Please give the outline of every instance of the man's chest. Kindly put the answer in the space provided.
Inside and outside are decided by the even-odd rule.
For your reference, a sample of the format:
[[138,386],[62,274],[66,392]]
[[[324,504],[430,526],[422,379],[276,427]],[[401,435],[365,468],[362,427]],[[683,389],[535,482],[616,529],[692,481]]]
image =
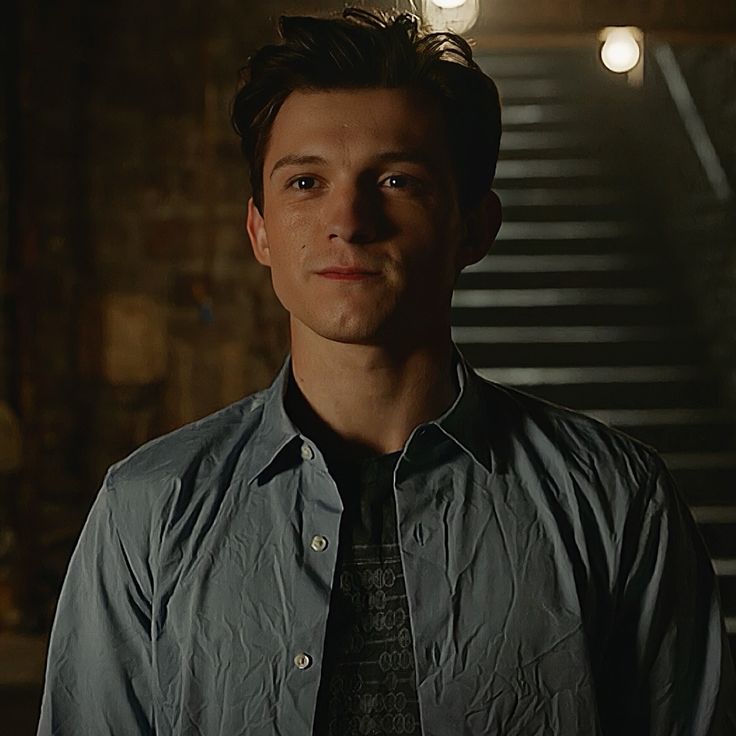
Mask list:
[[[438,725],[425,733],[449,734],[450,724],[467,723],[467,733],[487,733],[491,724],[517,724],[525,730],[554,711],[560,719],[593,718],[590,639],[584,626],[591,586],[590,561],[571,524],[553,503],[541,505],[527,482],[516,477],[475,479],[455,468],[444,474],[417,475],[396,486],[396,550],[404,577],[415,662],[418,697],[424,720]],[[297,484],[278,495],[258,494],[194,530],[202,537],[189,559],[172,556],[162,578],[162,593],[155,609],[157,672],[165,710],[174,715],[185,700],[207,711],[219,692],[235,698],[241,710],[230,717],[266,724],[278,723],[289,734],[300,719],[294,715],[300,702],[308,723],[317,697],[336,562],[342,506],[335,489],[326,489],[322,501],[306,502]]]

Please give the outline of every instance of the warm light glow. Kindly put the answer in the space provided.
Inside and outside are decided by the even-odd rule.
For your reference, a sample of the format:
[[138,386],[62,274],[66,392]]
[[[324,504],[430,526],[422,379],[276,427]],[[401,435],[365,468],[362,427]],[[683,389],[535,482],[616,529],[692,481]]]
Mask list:
[[604,65],[610,70],[617,73],[625,73],[635,69],[641,57],[641,48],[633,31],[628,28],[613,28],[606,33],[605,40],[601,49],[601,59]]
[[421,4],[423,20],[427,27],[433,31],[449,31],[459,34],[464,33],[471,29],[478,19],[480,10],[479,5],[479,0],[422,0]]
[[459,7],[465,4],[466,0],[432,0],[433,4],[440,8],[446,9],[450,9]]

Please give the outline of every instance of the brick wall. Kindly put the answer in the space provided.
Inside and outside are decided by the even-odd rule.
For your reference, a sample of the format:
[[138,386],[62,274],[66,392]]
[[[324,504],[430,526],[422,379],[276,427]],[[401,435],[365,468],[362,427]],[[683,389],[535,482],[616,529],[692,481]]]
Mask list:
[[237,71],[252,50],[273,37],[277,12],[340,9],[342,3],[237,3],[233,0],[145,3],[67,1],[57,4],[35,1],[19,4],[21,152],[23,176],[20,183],[19,236],[13,246],[18,262],[19,347],[12,360],[21,378],[17,393],[26,461],[10,492],[19,510],[16,597],[24,611],[22,628],[46,630],[68,558],[106,468],[149,438],[206,414],[268,384],[284,358],[288,337],[286,315],[272,294],[268,272],[253,259],[244,230],[247,175],[229,119],[229,105],[237,87]]
[[0,88],[0,627],[5,623],[12,623],[17,610],[13,595],[12,578],[16,545],[12,520],[12,508],[7,499],[12,490],[14,472],[19,462],[19,430],[16,415],[9,402],[11,390],[10,383],[11,368],[10,359],[10,319],[11,311],[8,274],[9,212],[11,165],[9,143],[11,123],[10,119],[13,46],[10,32],[7,26],[0,34],[0,68],[2,72],[2,80]]

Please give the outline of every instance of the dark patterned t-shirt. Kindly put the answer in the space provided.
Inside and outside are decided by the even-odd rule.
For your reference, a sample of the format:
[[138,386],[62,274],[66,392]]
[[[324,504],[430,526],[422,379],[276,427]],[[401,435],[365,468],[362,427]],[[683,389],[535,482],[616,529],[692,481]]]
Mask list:
[[412,636],[403,571],[397,537],[396,509],[393,488],[393,471],[401,453],[397,452],[358,461],[331,463],[330,468],[342,496],[344,507],[336,571],[328,622],[322,676],[317,704],[314,736],[387,736],[395,734],[421,734],[416,686]]

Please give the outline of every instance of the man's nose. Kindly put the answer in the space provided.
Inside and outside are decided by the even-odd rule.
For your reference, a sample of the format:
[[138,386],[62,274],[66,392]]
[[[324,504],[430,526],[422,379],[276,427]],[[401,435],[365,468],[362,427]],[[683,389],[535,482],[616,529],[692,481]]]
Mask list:
[[327,221],[329,238],[341,240],[349,243],[362,244],[369,243],[377,239],[383,218],[380,205],[380,195],[376,192],[370,191],[368,187],[360,183],[352,183],[335,187],[330,195],[329,212]]

